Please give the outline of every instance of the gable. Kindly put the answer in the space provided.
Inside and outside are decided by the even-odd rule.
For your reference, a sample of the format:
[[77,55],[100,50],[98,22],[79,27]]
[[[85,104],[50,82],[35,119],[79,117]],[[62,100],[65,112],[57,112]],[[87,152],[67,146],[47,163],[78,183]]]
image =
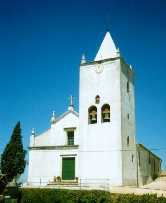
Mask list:
[[58,118],[55,123],[50,126],[52,127],[43,133],[37,136],[35,136],[34,146],[46,146],[59,145],[63,145],[65,137],[65,129],[72,128],[76,129],[78,133],[79,120],[78,113],[76,112],[71,111],[67,111]]

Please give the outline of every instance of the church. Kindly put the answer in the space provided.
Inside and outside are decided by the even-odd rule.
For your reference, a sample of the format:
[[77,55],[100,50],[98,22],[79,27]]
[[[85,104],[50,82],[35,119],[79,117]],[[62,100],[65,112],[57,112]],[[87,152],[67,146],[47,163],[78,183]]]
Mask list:
[[100,188],[116,186],[140,186],[148,183],[154,180],[161,172],[161,159],[142,144],[136,144],[135,115],[134,76],[134,72],[132,66],[126,63],[119,50],[116,46],[109,32],[107,32],[93,61],[87,61],[83,54],[80,64],[79,81],[79,113],[75,111],[72,96],[67,111],[63,113],[60,117],[56,117],[54,111],[51,118],[51,125],[49,129],[37,136],[34,129],[30,137],[28,175],[27,185],[30,186],[66,186],[70,187],[77,186],[83,186],[89,188]]

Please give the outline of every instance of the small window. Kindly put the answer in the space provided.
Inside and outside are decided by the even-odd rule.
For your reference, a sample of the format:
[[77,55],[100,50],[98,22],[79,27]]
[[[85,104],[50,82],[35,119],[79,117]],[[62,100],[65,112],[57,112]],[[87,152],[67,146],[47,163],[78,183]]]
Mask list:
[[67,131],[67,145],[74,145],[74,131]]
[[127,81],[127,93],[131,92],[130,91],[130,88],[129,81]]
[[102,116],[101,114],[102,120],[102,122],[110,122],[110,108],[109,104],[106,104],[102,106],[101,112]]
[[128,135],[127,140],[127,146],[129,146],[129,141],[130,143],[129,137]]
[[130,116],[128,112],[127,117],[129,121],[130,117]]
[[140,152],[138,152],[138,157],[139,167],[141,165],[141,161]]
[[97,123],[97,110],[96,106],[91,106],[88,111],[88,116],[89,124],[93,124]]
[[98,94],[95,98],[95,103],[98,104],[100,103],[100,96]]
[[148,161],[150,165],[151,162],[151,158],[150,153],[149,151],[149,156]]
[[134,155],[132,153],[132,164],[134,160]]

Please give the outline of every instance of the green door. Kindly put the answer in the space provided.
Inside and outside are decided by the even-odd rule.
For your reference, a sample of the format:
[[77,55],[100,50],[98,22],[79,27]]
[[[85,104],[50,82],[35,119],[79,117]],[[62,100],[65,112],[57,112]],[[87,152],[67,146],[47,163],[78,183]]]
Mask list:
[[71,180],[75,179],[75,159],[74,157],[70,157],[68,158],[63,158],[62,161],[62,179],[65,180]]

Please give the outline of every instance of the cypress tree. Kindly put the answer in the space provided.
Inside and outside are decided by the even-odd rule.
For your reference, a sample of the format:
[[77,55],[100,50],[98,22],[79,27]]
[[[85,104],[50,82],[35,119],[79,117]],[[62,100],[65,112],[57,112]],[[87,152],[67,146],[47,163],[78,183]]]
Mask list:
[[13,130],[9,143],[7,144],[1,157],[1,169],[2,173],[6,175],[7,181],[10,182],[19,175],[21,175],[24,171],[26,163],[25,158],[25,151],[23,148],[21,132],[20,122],[18,122]]

